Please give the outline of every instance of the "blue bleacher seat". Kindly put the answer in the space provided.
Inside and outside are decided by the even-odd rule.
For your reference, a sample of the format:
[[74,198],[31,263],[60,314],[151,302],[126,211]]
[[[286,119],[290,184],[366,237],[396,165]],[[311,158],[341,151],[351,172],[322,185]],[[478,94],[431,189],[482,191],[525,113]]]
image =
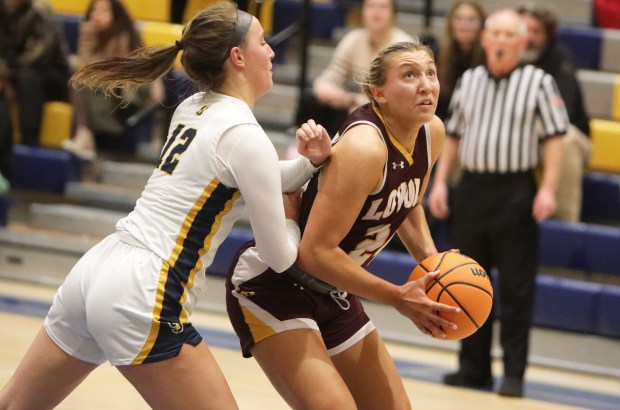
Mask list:
[[395,284],[400,285],[404,284],[415,267],[417,263],[408,253],[388,250],[382,250],[368,267],[367,266],[368,271],[383,279]]
[[81,179],[82,161],[66,151],[28,146],[17,144],[13,148],[11,187],[21,189],[35,190],[47,192],[64,193],[67,183],[71,181],[78,181]]
[[598,307],[597,317],[598,321],[598,326],[597,333],[604,336],[615,337],[620,338],[620,286],[606,285],[602,290]]
[[229,269],[234,256],[243,244],[253,239],[252,231],[234,228],[231,231],[227,238],[223,241],[218,250],[211,265],[206,271],[210,275],[225,277]]
[[587,224],[578,224],[552,220],[548,220],[540,225],[539,254],[539,261],[542,266],[557,267],[569,269],[583,270],[587,271],[589,267],[586,255],[586,246],[585,233],[587,229]]
[[[340,27],[344,27],[346,18],[347,9],[347,5],[340,2],[328,2],[324,3],[314,3],[311,5],[312,33],[312,37],[317,38],[331,39],[334,29]],[[273,20],[273,30],[274,34],[279,32],[296,22],[300,21],[302,14],[303,2],[292,0],[279,0],[274,3]]]
[[140,144],[151,141],[154,127],[154,119],[152,114],[149,114],[134,126],[128,128],[125,134],[112,136],[108,135],[97,135],[96,138],[97,147],[99,150],[134,154],[136,153]]
[[558,38],[560,42],[570,50],[580,68],[583,68],[596,70],[600,69],[601,59],[602,37],[602,32],[601,28],[591,27],[561,26],[558,33]]
[[592,172],[588,172],[583,178],[583,200],[581,217],[583,221],[604,223],[611,222],[620,222],[620,175]]
[[579,332],[594,333],[598,332],[598,306],[600,295],[603,289],[602,284],[542,275],[537,280],[536,298],[534,314],[534,325]]
[[577,223],[549,220],[541,224],[540,247],[540,264],[545,267],[551,267],[613,275],[620,275],[620,251],[620,228],[593,224]]
[[588,224],[585,234],[585,244],[587,271],[612,275],[620,275],[620,228],[592,224]]

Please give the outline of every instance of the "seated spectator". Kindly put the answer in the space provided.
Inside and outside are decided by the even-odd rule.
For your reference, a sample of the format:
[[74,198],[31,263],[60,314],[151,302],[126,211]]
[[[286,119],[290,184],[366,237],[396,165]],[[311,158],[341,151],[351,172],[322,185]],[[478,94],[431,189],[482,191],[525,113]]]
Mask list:
[[356,81],[361,81],[372,59],[378,51],[393,43],[401,41],[412,41],[412,37],[402,30],[394,26],[396,7],[394,0],[364,0],[362,8],[362,18],[364,27],[352,30],[344,36],[335,49],[333,56],[328,66],[314,82],[312,91],[307,93],[302,97],[295,121],[298,126],[310,119],[314,119],[318,123],[322,124],[330,135],[335,135],[344,120],[352,109],[368,102],[367,98],[362,94],[360,86]]
[[58,24],[54,12],[45,0],[4,0],[0,5],[0,79],[5,89],[4,94],[10,105],[15,104],[18,110],[21,143],[34,146],[38,145],[44,104],[48,100],[68,101],[67,85],[70,75],[66,42]]
[[443,121],[446,117],[449,103],[458,78],[468,69],[484,63],[485,59],[484,52],[480,40],[480,36],[486,16],[482,7],[478,1],[472,0],[462,0],[454,2],[447,15],[445,33],[440,44],[438,63],[438,73],[441,89],[436,114]]
[[[128,129],[127,120],[133,115],[150,105],[163,99],[163,85],[156,81],[153,86],[142,86],[135,89],[126,89],[118,90],[118,98],[111,98],[87,89],[75,90],[71,95],[74,118],[74,134],[72,139],[63,141],[63,148],[86,160],[91,160],[96,157],[96,136],[122,137]],[[127,55],[143,44],[132,20],[119,0],[92,0],[86,12],[85,20],[80,27],[78,46],[78,65],[83,66],[106,58]]]
[[528,2],[518,7],[518,11],[524,19],[528,27],[528,43],[527,50],[524,54],[524,61],[533,64],[547,72],[555,79],[568,113],[570,124],[568,131],[563,140],[562,171],[558,188],[557,199],[557,208],[554,214],[555,218],[567,221],[576,222],[580,221],[582,200],[582,178],[587,166],[591,150],[591,145],[589,125],[589,118],[585,110],[581,90],[576,74],[576,65],[569,51],[557,41],[557,33],[558,21],[557,16],[547,7],[540,3]]

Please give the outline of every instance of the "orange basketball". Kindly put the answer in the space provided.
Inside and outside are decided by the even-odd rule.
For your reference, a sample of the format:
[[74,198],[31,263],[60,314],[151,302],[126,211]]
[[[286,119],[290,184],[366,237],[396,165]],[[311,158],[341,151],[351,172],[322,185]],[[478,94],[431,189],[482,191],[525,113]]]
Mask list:
[[440,274],[426,289],[427,296],[434,301],[460,308],[461,312],[457,314],[440,314],[446,319],[458,325],[458,329],[442,329],[449,340],[459,340],[471,335],[484,324],[490,313],[493,301],[493,291],[489,277],[483,268],[473,259],[456,252],[443,252],[428,257],[416,266],[409,277],[409,281],[420,279],[428,272],[439,270]]

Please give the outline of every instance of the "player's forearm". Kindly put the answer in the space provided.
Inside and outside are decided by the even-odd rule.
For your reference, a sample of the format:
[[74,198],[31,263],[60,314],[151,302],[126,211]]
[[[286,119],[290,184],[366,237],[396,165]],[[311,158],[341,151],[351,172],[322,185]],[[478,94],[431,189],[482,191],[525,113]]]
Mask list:
[[381,303],[392,305],[398,294],[398,286],[382,279],[370,273],[354,262],[345,252],[338,248],[328,250],[322,249],[314,251],[309,249],[302,241],[299,252],[298,264],[300,268],[319,279],[337,288],[367,299]]

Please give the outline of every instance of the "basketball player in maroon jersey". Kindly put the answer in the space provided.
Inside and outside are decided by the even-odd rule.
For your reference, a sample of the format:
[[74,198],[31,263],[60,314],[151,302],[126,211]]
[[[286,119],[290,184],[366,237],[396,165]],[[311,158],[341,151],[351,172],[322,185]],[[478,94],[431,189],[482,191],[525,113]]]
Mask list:
[[[245,357],[254,356],[278,391],[291,407],[309,409],[339,408],[400,409],[411,406],[399,374],[380,337],[365,312],[357,296],[393,306],[398,312],[411,319],[423,333],[445,338],[442,328],[455,326],[437,313],[460,314],[458,309],[431,301],[425,294],[426,285],[436,277],[436,273],[429,273],[420,280],[399,286],[379,278],[364,269],[396,233],[414,258],[419,261],[437,252],[428,228],[421,202],[432,167],[440,153],[444,137],[444,125],[435,115],[439,87],[432,51],[419,43],[395,43],[381,51],[373,61],[364,85],[364,91],[372,103],[360,107],[349,115],[334,140],[332,154],[327,164],[310,182],[302,198],[299,221],[302,232],[298,264],[284,273],[277,273],[267,267],[251,244],[240,251],[240,257],[228,276],[227,308]],[[309,121],[297,133],[324,133],[323,128]]]

